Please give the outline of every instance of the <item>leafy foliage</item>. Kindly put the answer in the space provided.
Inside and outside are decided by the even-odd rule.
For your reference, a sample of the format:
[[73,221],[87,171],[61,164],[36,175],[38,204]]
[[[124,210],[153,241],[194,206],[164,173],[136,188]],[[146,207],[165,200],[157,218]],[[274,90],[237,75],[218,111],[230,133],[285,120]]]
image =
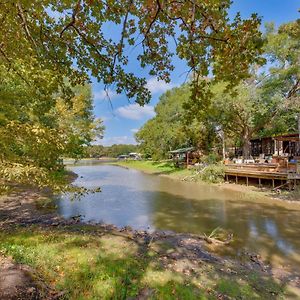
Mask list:
[[[146,88],[146,80],[131,72],[128,66],[131,49],[139,49],[136,57],[142,68],[147,68],[149,74],[167,82],[170,80],[170,72],[173,68],[171,59],[174,54],[186,61],[193,75],[191,95],[194,99],[205,98],[198,88],[204,82],[200,79],[211,71],[218,80],[223,80],[233,86],[248,75],[248,64],[261,62],[262,40],[259,30],[260,21],[256,15],[247,20],[242,20],[238,14],[232,23],[228,18],[229,0],[220,1],[210,0],[206,2],[196,0],[179,2],[156,0],[85,1],[21,0],[15,2],[7,1],[0,3],[0,131],[1,135],[0,148],[0,181],[30,182],[31,176],[35,178],[31,182],[40,186],[49,185],[55,173],[63,170],[58,160],[62,156],[71,156],[77,158],[83,154],[82,146],[90,143],[97,134],[101,137],[104,129],[100,121],[93,121],[90,87],[86,85],[90,74],[107,86],[113,84],[117,93],[125,93],[128,98],[134,98],[141,106],[149,101],[150,93]],[[114,26],[114,37],[107,34],[109,26]],[[178,131],[178,138],[180,142],[184,139]],[[175,46],[169,41],[176,40]]]
[[300,104],[299,97],[300,93],[299,58],[300,54],[299,31],[299,21],[295,21],[281,26],[277,33],[271,24],[267,28],[265,51],[271,67],[264,73],[253,71],[252,77],[242,82],[234,89],[234,93],[228,93],[225,82],[220,82],[216,83],[212,80],[208,81],[208,85],[204,87],[211,94],[210,103],[204,107],[195,107],[196,104],[189,98],[184,105],[186,116],[187,123],[192,119],[196,119],[212,127],[216,130],[221,129],[224,133],[226,139],[231,139],[236,143],[243,146],[243,155],[247,158],[250,154],[250,139],[254,137],[270,136],[274,134],[292,132],[297,131],[296,121],[296,117],[300,110]]
[[[129,48],[139,48],[137,58],[143,68],[147,67],[150,73],[165,81],[170,81],[170,72],[173,68],[171,58],[175,54],[186,61],[194,77],[193,84],[193,97],[199,97],[201,90],[197,88],[202,76],[207,76],[210,70],[218,80],[230,81],[233,85],[248,76],[248,68],[249,64],[261,61],[262,41],[261,34],[259,30],[260,20],[255,14],[243,21],[238,13],[231,23],[228,16],[228,10],[231,4],[230,0],[217,1],[211,0],[205,2],[197,0],[180,2],[156,0],[86,1],[78,0],[68,1],[38,0],[33,1],[23,0],[16,2],[1,2],[0,54],[2,62],[24,78],[24,70],[32,70],[28,83],[42,86],[48,82],[39,82],[39,74],[36,69],[55,72],[51,83],[60,85],[63,77],[67,77],[74,83],[82,83],[89,73],[107,86],[114,83],[118,93],[123,92],[130,98],[135,97],[138,103],[143,104],[150,100],[150,92],[145,88],[146,80],[138,77],[127,69],[130,52],[125,52]],[[108,36],[106,30],[110,25],[114,25],[115,36]],[[169,41],[176,40],[175,46]],[[72,68],[75,62],[77,68]]]
[[225,168],[224,165],[220,164],[212,164],[203,168],[203,169],[200,174],[200,176],[201,180],[212,183],[220,183],[224,181],[225,172]]
[[210,149],[215,138],[214,130],[202,122],[200,122],[196,119],[192,120],[189,124],[185,124],[185,113],[183,105],[189,98],[191,93],[189,85],[184,85],[182,86],[171,90],[162,95],[159,102],[155,108],[156,116],[145,124],[137,133],[136,136],[137,141],[140,142],[140,147],[145,156],[149,156],[155,159],[163,158],[168,156],[168,151],[183,147],[196,146],[206,150]]
[[182,105],[183,101],[189,97],[189,90],[188,86],[184,86],[181,88],[176,88],[162,95],[158,104],[155,108],[156,115],[153,119],[149,121],[140,129],[136,135],[137,141],[141,143],[141,147],[146,156],[151,156],[154,158],[159,158],[163,157],[171,150],[178,146],[184,146],[188,144],[188,140],[182,130],[182,118],[183,110]]
[[5,183],[16,183],[29,184],[56,189],[62,188],[66,183],[62,178],[64,174],[60,158],[66,156],[79,157],[83,152],[83,145],[87,144],[97,136],[102,135],[103,127],[100,121],[94,122],[94,117],[92,113],[92,98],[89,86],[72,88],[70,95],[59,91],[55,94],[52,90],[47,90],[42,94],[41,90],[31,88],[13,72],[5,72],[0,75],[0,153],[0,182]]
[[272,25],[268,25],[266,36],[265,54],[271,65],[265,73],[253,68],[252,76],[238,84],[232,92],[228,92],[227,84],[221,81],[216,82],[215,78],[209,79],[203,88],[205,93],[210,95],[209,102],[204,105],[198,106],[197,101],[190,97],[191,89],[189,85],[184,85],[164,94],[156,108],[156,117],[146,123],[137,134],[137,138],[141,143],[142,150],[154,157],[163,157],[169,150],[189,146],[194,146],[206,151],[216,147],[221,147],[221,135],[223,135],[226,143],[230,145],[243,146],[243,155],[247,158],[250,154],[250,138],[260,137],[297,131],[296,117],[300,112],[300,103],[299,98],[300,92],[299,59],[300,55],[299,32],[299,20],[281,26],[277,33]]

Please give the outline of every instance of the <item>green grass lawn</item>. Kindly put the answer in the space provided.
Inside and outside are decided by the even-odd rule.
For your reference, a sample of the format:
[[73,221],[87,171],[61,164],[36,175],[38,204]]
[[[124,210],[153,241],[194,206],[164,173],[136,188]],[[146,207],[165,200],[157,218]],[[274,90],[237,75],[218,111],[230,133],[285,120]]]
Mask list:
[[[0,233],[0,253],[12,256],[16,262],[31,265],[50,284],[58,290],[65,291],[65,299],[134,299],[138,296],[147,295],[149,299],[277,299],[282,293],[282,288],[271,279],[260,275],[241,272],[230,274],[220,271],[221,266],[203,262],[197,265],[192,273],[187,273],[175,270],[189,263],[182,260],[168,260],[166,264],[162,264],[165,254],[176,250],[167,245],[155,242],[148,247],[120,234],[107,233],[95,230],[93,226],[74,226],[67,229],[60,228],[44,229],[35,227],[25,228],[20,228]],[[223,298],[222,294],[232,298]],[[171,263],[172,267],[168,267]]]
[[127,161],[119,161],[112,163],[114,164],[125,167],[132,168],[143,171],[147,173],[156,174],[162,174],[169,175],[172,177],[183,177],[192,174],[192,171],[186,168],[180,168],[176,167],[172,161],[164,161],[160,162],[152,161],[142,161],[129,160]]

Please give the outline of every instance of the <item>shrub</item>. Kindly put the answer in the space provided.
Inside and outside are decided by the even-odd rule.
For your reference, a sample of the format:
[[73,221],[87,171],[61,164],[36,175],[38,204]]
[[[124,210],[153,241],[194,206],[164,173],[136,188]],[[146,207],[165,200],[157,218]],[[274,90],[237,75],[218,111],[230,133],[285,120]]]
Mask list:
[[209,165],[202,170],[200,176],[203,181],[214,183],[220,183],[224,181],[225,172],[225,168],[224,165],[220,164],[211,164],[213,165]]

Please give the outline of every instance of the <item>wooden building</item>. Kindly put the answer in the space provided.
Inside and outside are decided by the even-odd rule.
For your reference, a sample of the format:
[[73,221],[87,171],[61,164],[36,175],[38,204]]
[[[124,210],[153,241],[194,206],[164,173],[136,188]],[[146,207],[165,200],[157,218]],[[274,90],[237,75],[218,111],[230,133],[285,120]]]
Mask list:
[[278,136],[274,137],[274,154],[279,156],[282,155],[286,155],[294,157],[299,157],[300,159],[300,141],[298,132],[293,134],[290,134]]
[[257,179],[260,187],[263,180],[271,181],[273,188],[280,188],[286,186],[290,189],[298,183],[300,182],[300,144],[299,133],[290,134],[251,140],[251,155],[253,158],[253,163],[229,163],[225,165],[225,176],[227,181],[234,176],[236,184],[240,178],[245,178],[247,186],[249,179]]
[[251,157],[257,157],[263,154],[266,156],[271,156],[275,155],[277,156],[300,157],[300,142],[298,133],[289,134],[272,137],[261,138],[257,139],[251,139]]
[[193,147],[188,147],[186,148],[182,148],[170,151],[169,152],[172,158],[176,165],[188,165],[192,163],[192,160],[194,156],[193,153],[194,150],[195,152],[195,148]]

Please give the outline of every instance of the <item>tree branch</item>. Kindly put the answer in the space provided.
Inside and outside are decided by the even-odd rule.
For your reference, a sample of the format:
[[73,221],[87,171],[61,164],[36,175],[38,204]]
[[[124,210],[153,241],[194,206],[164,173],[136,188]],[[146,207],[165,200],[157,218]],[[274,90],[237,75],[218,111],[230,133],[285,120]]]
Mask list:
[[16,4],[18,11],[18,15],[20,18],[22,22],[22,26],[28,39],[29,39],[36,49],[37,51],[38,49],[37,45],[35,41],[31,35],[28,27],[26,18],[24,14],[24,12],[20,3],[18,1]]
[[64,27],[60,34],[60,38],[61,38],[66,30],[74,25],[75,25],[76,19],[76,17],[79,12],[81,8],[81,0],[78,0],[76,5],[74,9],[72,14],[72,18],[70,22]]

